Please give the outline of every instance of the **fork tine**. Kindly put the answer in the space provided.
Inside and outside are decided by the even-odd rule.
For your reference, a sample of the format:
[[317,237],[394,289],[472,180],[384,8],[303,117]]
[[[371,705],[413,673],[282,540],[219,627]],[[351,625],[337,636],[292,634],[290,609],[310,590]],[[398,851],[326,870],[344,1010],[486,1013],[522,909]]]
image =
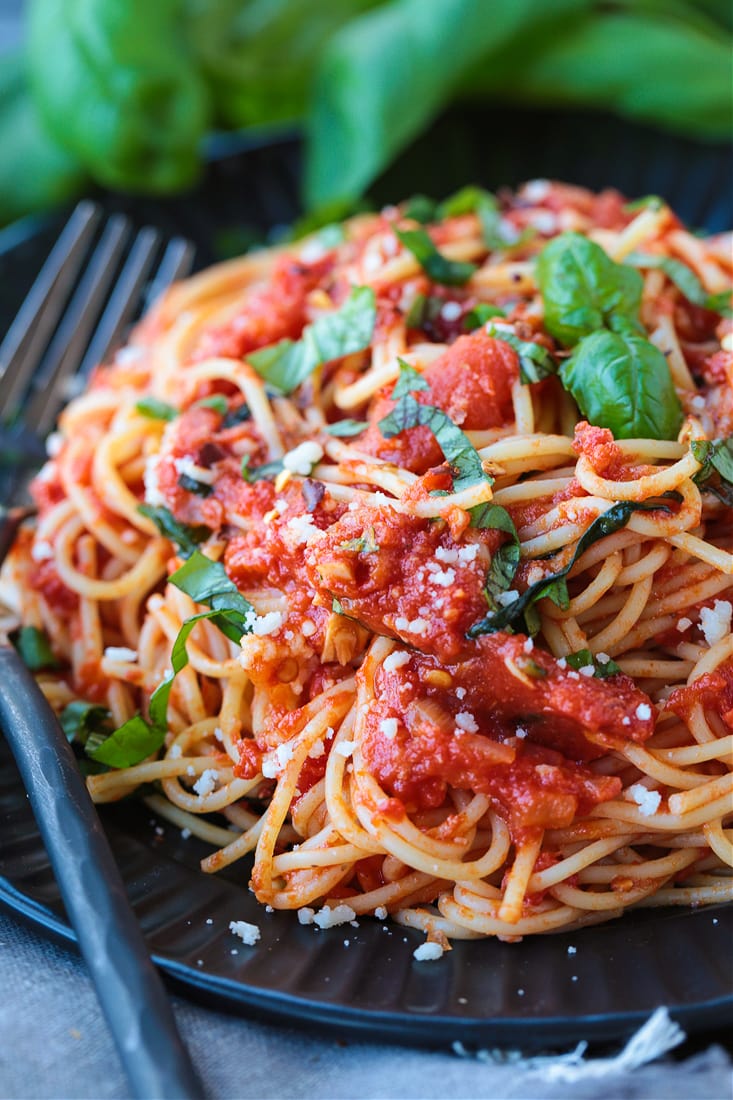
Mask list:
[[171,240],[167,247],[157,273],[146,295],[145,307],[149,307],[173,282],[189,273],[193,264],[195,246],[185,238],[177,237]]
[[63,388],[66,381],[76,370],[104,303],[130,232],[129,220],[121,215],[114,215],[107,224],[89,265],[83,275],[40,367],[33,378],[33,394],[26,409],[26,419],[40,436],[44,434],[52,427],[60,405],[65,398]]
[[2,391],[0,402],[0,415],[5,416],[14,406],[28,385],[68,298],[101,214],[100,208],[92,202],[84,201],[78,204],[58,239],[0,347],[0,384]]
[[120,345],[126,325],[131,319],[140,300],[141,292],[160,241],[160,234],[155,230],[148,227],[141,230],[135,241],[85,355],[77,374],[80,380],[86,379],[96,365],[106,360],[110,353]]

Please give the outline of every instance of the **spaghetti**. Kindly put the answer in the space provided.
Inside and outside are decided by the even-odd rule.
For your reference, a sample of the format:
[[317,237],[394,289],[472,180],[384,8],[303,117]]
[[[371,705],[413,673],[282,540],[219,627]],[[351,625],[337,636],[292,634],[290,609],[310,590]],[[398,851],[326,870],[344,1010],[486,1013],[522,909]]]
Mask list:
[[452,938],[495,936],[508,940],[608,920],[632,906],[708,904],[731,898],[733,786],[732,488],[733,368],[730,237],[693,237],[659,200],[631,210],[619,195],[536,181],[497,199],[471,188],[427,212],[407,203],[205,271],[170,290],[133,332],[130,343],[65,410],[34,488],[39,519],[20,536],[3,569],[0,593],[19,626],[18,645],[45,638],[51,646],[35,662],[46,695],[92,763],[88,786],[97,803],[117,800],[145,785],[147,802],[164,818],[215,846],[201,866],[212,872],[254,853],[251,885],[260,902],[321,923],[375,913],[421,929],[444,950]]

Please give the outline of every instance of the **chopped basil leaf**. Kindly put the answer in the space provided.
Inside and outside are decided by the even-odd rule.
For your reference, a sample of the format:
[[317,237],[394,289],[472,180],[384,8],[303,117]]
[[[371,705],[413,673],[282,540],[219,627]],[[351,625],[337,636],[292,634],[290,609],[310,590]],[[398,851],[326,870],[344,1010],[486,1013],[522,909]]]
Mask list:
[[76,700],[66,706],[59,716],[59,722],[69,742],[86,745],[90,735],[107,736],[112,731],[109,723],[110,713],[107,708],[80,700]]
[[501,506],[490,501],[470,509],[472,527],[482,529],[498,529],[510,535],[510,539],[497,549],[493,554],[485,585],[485,594],[490,607],[495,610],[497,606],[496,598],[498,593],[508,590],[514,578],[520,559],[520,544],[515,525],[508,511]]
[[153,522],[163,536],[167,538],[177,546],[181,557],[187,558],[196,550],[199,544],[207,540],[211,534],[211,530],[203,525],[192,526],[179,523],[167,507],[140,504],[137,510]]
[[341,549],[349,550],[361,553],[371,554],[379,552],[379,546],[377,542],[374,527],[370,525],[363,533],[360,537],[347,540],[340,544]]
[[516,665],[524,674],[533,679],[544,679],[548,675],[547,670],[537,663],[533,658],[519,654],[515,660]]
[[169,404],[152,396],[147,396],[139,400],[135,406],[137,412],[146,417],[166,421],[171,421],[178,417],[179,411]]
[[567,578],[574,565],[592,544],[624,527],[634,512],[658,510],[669,512],[668,508],[658,502],[642,502],[624,501],[616,504],[594,520],[578,541],[570,560],[559,572],[543,578],[531,585],[511,603],[491,613],[473,625],[467,633],[467,637],[474,638],[509,628],[535,634],[539,626],[538,617],[530,615],[529,623],[526,614],[539,599],[548,597],[565,611],[569,605],[570,599],[567,583]]
[[666,206],[665,200],[658,195],[650,194],[632,201],[625,203],[622,208],[625,212],[631,213],[643,210],[659,211]]
[[544,324],[548,332],[566,346],[574,346],[583,338],[605,327],[613,315],[624,317],[641,332],[638,320],[643,281],[639,273],[629,266],[615,263],[598,244],[577,233],[564,233],[548,242],[542,250],[537,261],[536,273],[544,304]]
[[186,474],[183,473],[178,476],[178,485],[186,491],[204,497],[208,497],[213,491],[213,487],[207,483],[201,482]]
[[368,426],[367,422],[347,418],[326,426],[324,430],[330,435],[336,437],[344,438],[358,435],[364,432]]
[[34,626],[22,626],[11,635],[11,640],[25,665],[32,671],[39,671],[45,669],[52,669],[60,667],[60,663],[55,656],[51,647],[50,641],[45,631]]
[[498,211],[498,203],[494,195],[484,189],[474,185],[467,185],[442,201],[438,206],[436,212],[436,220],[442,220],[446,218],[460,216],[478,211],[483,207],[489,207]]
[[733,506],[733,437],[719,439],[715,441],[695,440],[691,443],[692,454],[703,466],[692,479],[698,486],[711,492],[729,506]]
[[480,327],[494,318],[506,316],[505,312],[498,307],[490,305],[486,303],[478,303],[473,309],[466,314],[463,320],[463,326],[465,330],[470,332]]
[[198,400],[194,403],[193,407],[197,407],[210,408],[224,416],[228,410],[228,401],[222,394],[214,394]]
[[632,438],[676,439],[683,416],[667,362],[662,352],[647,340],[634,332],[618,333],[600,330],[582,339],[569,358],[561,365],[559,373],[563,386],[572,394],[582,413],[591,423],[610,429],[617,439]]
[[287,339],[249,354],[247,360],[260,376],[283,394],[292,393],[319,365],[365,349],[371,341],[376,320],[375,296],[372,287],[354,287],[345,303],[339,309],[323,315],[304,329],[301,339],[297,343]]
[[157,751],[163,744],[167,728],[167,709],[175,676],[188,664],[187,641],[195,625],[202,620],[210,620],[232,641],[239,642],[242,635],[252,629],[249,620],[254,609],[241,594],[228,576],[222,564],[209,559],[195,549],[184,565],[169,577],[170,582],[190,596],[196,603],[209,605],[210,610],[198,613],[185,620],[180,629],[171,651],[171,670],[150,696],[148,721],[139,714],[130,719],[101,742],[97,738],[93,744],[90,736],[85,751],[94,760],[116,768],[131,767]]
[[148,722],[140,715],[135,715],[107,737],[100,741],[98,734],[90,735],[85,746],[85,751],[94,761],[116,768],[126,768],[138,764],[157,751],[164,743],[166,732],[166,726],[156,726]]
[[246,402],[242,403],[226,412],[221,425],[221,429],[228,429],[251,419],[251,412]]
[[345,615],[342,603],[335,597],[332,597],[332,612],[341,615]]
[[247,482],[252,484],[261,480],[274,480],[284,469],[282,460],[279,459],[259,466],[250,467],[251,455],[244,455],[241,462],[241,472],[243,479]]
[[482,481],[491,481],[483,468],[481,458],[465,434],[444,411],[433,406],[420,404],[409,392],[400,397],[391,413],[379,421],[379,428],[385,438],[390,439],[407,429],[419,426],[427,426],[434,436],[446,459],[453,469],[454,491],[458,492]]
[[520,369],[520,379],[523,384],[529,384],[538,382],[557,371],[557,366],[550,353],[547,349],[538,343],[522,340],[512,333],[501,330],[492,325],[488,328],[488,335],[506,343],[517,353]]
[[429,386],[420,373],[402,358],[398,357],[400,374],[398,380],[393,388],[391,396],[394,401],[398,400],[405,395],[411,392],[429,390]]
[[567,656],[566,659],[567,664],[574,670],[591,667],[593,668],[593,676],[600,679],[605,679],[611,676],[615,675],[621,671],[619,665],[610,658],[604,662],[600,660],[592,654],[590,650],[586,648]]
[[422,224],[426,224],[437,219],[437,204],[430,197],[420,194],[416,194],[409,199],[403,205],[401,213],[402,217],[410,219]]
[[632,251],[625,259],[625,263],[637,268],[654,268],[662,270],[677,287],[689,302],[727,317],[733,315],[731,308],[731,291],[725,291],[714,295],[707,291],[696,274],[687,264],[673,257]]
[[395,229],[395,234],[401,242],[412,254],[432,281],[444,285],[464,285],[478,268],[476,264],[450,260],[439,251],[426,231],[422,229],[410,230]]
[[169,581],[188,595],[195,603],[204,604],[214,611],[223,613],[220,617],[213,617],[214,624],[231,640],[237,642],[246,631],[245,619],[253,612],[252,605],[244,598],[229,577],[222,563],[213,561],[196,549],[178,570],[169,577]]
[[405,316],[405,323],[408,328],[423,329],[425,325],[433,323],[437,320],[445,303],[443,298],[418,294],[415,298],[408,312]]

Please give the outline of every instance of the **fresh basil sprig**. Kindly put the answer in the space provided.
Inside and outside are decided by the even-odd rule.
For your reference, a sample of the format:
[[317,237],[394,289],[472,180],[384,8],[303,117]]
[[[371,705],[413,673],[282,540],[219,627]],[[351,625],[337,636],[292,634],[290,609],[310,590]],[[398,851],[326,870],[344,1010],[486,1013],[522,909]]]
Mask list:
[[522,340],[513,333],[497,329],[495,325],[490,325],[488,331],[488,335],[509,345],[517,354],[519,360],[520,374],[520,379],[523,384],[535,383],[557,372],[557,366],[550,352],[543,346],[535,342]]
[[291,394],[319,365],[362,350],[368,346],[372,339],[376,317],[375,295],[371,287],[353,287],[345,303],[337,310],[323,315],[304,329],[300,341],[286,339],[248,354],[247,361],[264,380],[283,394]]
[[401,242],[412,254],[432,281],[444,285],[464,285],[477,269],[477,265],[466,262],[450,260],[440,252],[426,231],[422,229],[399,229],[395,228],[394,232]]
[[634,331],[617,333],[602,329],[583,338],[568,359],[561,365],[559,373],[563,386],[572,394],[583,414],[590,422],[610,429],[616,439],[633,438],[670,439],[676,438],[682,419],[682,413],[665,357],[657,347]]
[[731,307],[731,290],[713,294],[707,291],[696,274],[687,264],[673,257],[641,252],[633,252],[625,257],[625,263],[634,267],[645,269],[652,268],[661,270],[677,287],[688,301],[703,308],[730,318],[733,314]]
[[592,667],[594,678],[605,679],[617,674],[621,671],[618,664],[610,658],[605,661],[600,660],[592,654],[589,649],[585,648],[568,655],[565,659],[567,664],[574,670]]
[[177,521],[169,509],[163,506],[154,506],[147,504],[140,504],[137,510],[153,522],[163,536],[167,538],[177,546],[181,557],[187,558],[198,548],[199,544],[206,541],[212,533],[210,529],[203,525],[192,526],[183,524]]
[[148,418],[166,421],[171,421],[178,417],[180,411],[169,404],[153,396],[147,396],[142,398],[136,403],[135,408],[138,413]]
[[692,440],[690,447],[693,455],[703,466],[692,479],[699,487],[711,492],[729,506],[733,506],[733,436],[712,441],[702,440]]
[[559,368],[562,385],[571,392],[584,416],[593,423],[610,429],[616,438],[675,439],[683,418],[665,356],[645,337],[639,318],[643,279],[633,267],[613,262],[599,245],[578,234],[566,232],[546,244],[537,261],[537,277],[544,301],[545,328],[565,346],[574,346],[573,355]]
[[21,627],[10,635],[10,640],[18,652],[24,664],[32,671],[40,671],[44,669],[55,669],[61,666],[54,654],[48,636],[45,631],[34,626],[21,626]]
[[532,584],[510,604],[490,613],[471,627],[466,634],[470,639],[504,630],[517,630],[535,634],[538,624],[535,616],[530,615],[530,623],[527,622],[527,614],[538,600],[547,597],[564,610],[569,606],[570,599],[567,583],[567,578],[575,563],[594,543],[614,533],[624,527],[634,512],[658,510],[669,511],[668,507],[658,502],[642,502],[624,501],[616,504],[595,519],[578,541],[570,560],[561,570]]

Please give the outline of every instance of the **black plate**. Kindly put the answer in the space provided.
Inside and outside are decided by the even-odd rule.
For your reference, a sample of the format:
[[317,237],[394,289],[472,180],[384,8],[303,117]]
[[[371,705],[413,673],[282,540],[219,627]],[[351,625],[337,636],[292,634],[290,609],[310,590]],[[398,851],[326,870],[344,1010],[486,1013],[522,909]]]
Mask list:
[[[218,1007],[363,1036],[428,1045],[454,1042],[544,1048],[585,1040],[610,1040],[630,1034],[659,1005],[665,1004],[688,1032],[723,1028],[733,1021],[733,999],[728,951],[733,933],[733,906],[697,910],[640,910],[608,925],[506,945],[493,941],[458,942],[440,961],[418,964],[411,954],[424,936],[370,919],[325,932],[299,925],[293,914],[263,912],[247,889],[248,866],[236,865],[215,878],[201,874],[197,862],[207,849],[131,801],[103,809],[103,819],[133,903],[157,963],[182,991]],[[596,187],[615,185],[631,195],[660,192],[690,223],[718,231],[733,222],[729,150],[668,137],[600,116],[498,111],[492,116],[470,112],[448,115],[374,186],[380,202],[418,191],[442,195],[471,179],[493,187],[536,176],[553,176]],[[289,140],[256,149],[226,149],[211,165],[197,194],[166,202],[102,196],[108,209],[125,209],[139,225],[151,221],[168,233],[183,232],[198,243],[200,264],[219,258],[247,234],[261,235],[297,212],[298,146]],[[0,739],[0,901],[51,934],[73,942],[49,864],[7,746]],[[10,320],[57,230],[58,218],[33,219],[0,234],[0,323]],[[258,923],[263,938],[249,949],[227,931],[230,919]]]

